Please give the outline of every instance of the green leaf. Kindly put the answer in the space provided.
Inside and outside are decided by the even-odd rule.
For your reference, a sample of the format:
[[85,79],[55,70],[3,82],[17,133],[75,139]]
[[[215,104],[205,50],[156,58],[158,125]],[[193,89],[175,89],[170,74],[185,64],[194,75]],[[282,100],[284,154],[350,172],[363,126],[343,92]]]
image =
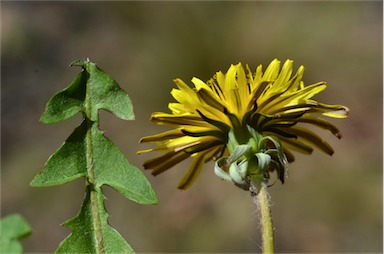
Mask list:
[[100,130],[93,126],[92,131],[92,137],[93,149],[92,154],[94,166],[96,185],[99,187],[104,184],[108,185],[127,198],[141,204],[157,204],[157,197],[149,182],[141,170],[129,163],[126,158],[121,152],[110,140],[106,138]]
[[91,186],[88,186],[85,199],[80,213],[75,217],[65,222],[64,225],[72,230],[72,232],[58,247],[55,253],[134,253],[134,251],[118,232],[108,224],[108,215],[104,207],[104,197],[100,189],[96,190],[91,190]]
[[33,187],[43,187],[63,184],[86,175],[86,168],[85,137],[87,130],[86,122],[85,121],[77,128],[74,131],[64,143],[48,160],[43,170],[33,178],[30,184]]
[[[84,69],[69,86],[62,91],[54,95],[49,101],[43,114],[40,118],[41,122],[48,124],[63,121],[71,117],[77,113],[82,112],[88,115],[89,119],[93,121],[98,121],[98,109],[104,109],[111,112],[116,116],[125,120],[130,120],[134,119],[134,114],[131,100],[126,92],[120,88],[116,81],[113,80],[111,76],[104,72],[93,63],[88,60],[86,61],[75,61],[71,66],[80,66]],[[86,112],[86,108],[90,108],[90,112]]]
[[40,121],[46,124],[50,124],[60,122],[65,120],[73,116],[79,112],[84,112],[84,104],[86,92],[86,87],[85,85],[88,79],[89,75],[86,71],[82,71],[69,86],[62,91],[54,95],[47,103],[45,111],[41,117]]
[[[141,204],[157,204],[157,197],[146,177],[138,168],[130,164],[126,158],[118,148],[108,139],[103,134],[103,132],[98,129],[95,123],[90,131],[91,131],[92,146],[91,153],[95,175],[95,182],[98,188],[104,184],[108,185],[127,198]],[[43,187],[63,184],[83,176],[87,175],[86,166],[86,154],[88,153],[86,146],[86,140],[87,126],[85,119],[82,124],[78,127],[58,150],[51,156],[43,170],[32,180],[31,186],[36,187]]]
[[5,217],[1,219],[0,224],[0,233],[1,231],[0,240],[0,253],[22,253],[22,245],[18,241],[18,239],[25,237],[31,233],[31,229],[29,225],[25,219],[21,215],[17,214],[13,214]]
[[90,119],[93,121],[97,121],[98,117],[98,110],[103,109],[112,112],[116,116],[122,119],[127,120],[133,120],[135,116],[134,115],[133,108],[131,100],[126,92],[121,89],[117,83],[113,80],[111,76],[107,74],[96,66],[95,63],[87,62],[82,65],[90,75],[90,77],[87,83],[91,84],[89,89],[90,95],[91,100],[92,98],[91,107],[91,112]]

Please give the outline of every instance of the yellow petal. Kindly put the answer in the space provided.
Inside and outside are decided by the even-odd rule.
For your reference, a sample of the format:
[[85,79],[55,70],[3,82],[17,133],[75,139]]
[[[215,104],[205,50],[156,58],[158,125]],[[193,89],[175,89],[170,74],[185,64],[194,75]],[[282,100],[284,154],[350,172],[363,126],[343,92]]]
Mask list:
[[276,59],[274,59],[269,65],[265,71],[263,75],[263,80],[268,81],[275,81],[278,76],[280,69],[280,61]]
[[210,87],[204,82],[201,80],[195,77],[193,78],[191,79],[193,80],[191,80],[194,85],[195,85],[196,91],[199,91],[201,89],[205,89],[209,91],[211,91]]
[[225,107],[219,99],[210,92],[211,91],[203,88],[197,91],[198,97],[199,95],[200,100],[212,107],[218,110],[217,114],[218,113],[223,112]]
[[140,141],[140,143],[155,142],[160,141],[177,138],[185,135],[178,129],[174,129],[172,130],[163,132],[155,135],[143,137]]
[[270,98],[260,106],[264,112],[273,111],[273,109],[281,108],[287,105],[301,101],[304,101],[312,97],[316,94],[324,90],[326,87],[325,83],[321,82],[322,83],[317,83],[306,87],[303,89],[287,95],[284,94],[280,96],[274,96]]
[[311,131],[307,129],[301,127],[295,126],[296,127],[285,128],[281,128],[288,133],[295,135],[300,139],[304,139],[306,141],[311,143],[316,146],[321,150],[326,153],[330,155],[332,155],[334,152],[332,148],[328,143],[321,139],[318,135]]
[[152,169],[152,175],[157,175],[169,169],[175,165],[186,159],[191,156],[190,155],[190,154],[185,153],[182,151],[178,152],[170,151],[170,152],[155,158],[147,160],[143,165],[145,169]]
[[345,106],[341,105],[329,105],[321,103],[319,103],[319,108],[323,109],[321,110],[327,110],[321,114],[323,114],[323,115],[335,118],[345,118],[348,116],[349,112],[349,108]]
[[[283,144],[284,147],[291,149],[304,154],[310,154],[313,152],[313,148],[310,146],[300,141],[301,140],[293,139],[285,138],[285,137],[278,135],[276,135]],[[272,134],[270,135],[274,135],[276,134]]]
[[274,85],[273,89],[282,89],[286,88],[284,86],[289,80],[292,74],[292,70],[293,62],[292,60],[287,60],[284,64],[280,72],[280,73],[275,81],[275,85]]
[[199,153],[197,153],[194,157],[193,155],[193,160],[191,165],[189,169],[180,182],[178,186],[179,189],[186,189],[190,187],[199,175],[204,165],[205,162],[209,160],[216,154],[221,150],[217,148],[215,148]]

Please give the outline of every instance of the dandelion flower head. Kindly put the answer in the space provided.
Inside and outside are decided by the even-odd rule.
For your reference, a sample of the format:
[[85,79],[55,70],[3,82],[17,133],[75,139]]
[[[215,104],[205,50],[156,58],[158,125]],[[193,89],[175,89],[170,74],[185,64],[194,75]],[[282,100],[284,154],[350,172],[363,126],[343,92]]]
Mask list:
[[[144,168],[152,170],[152,175],[157,175],[171,168],[191,156],[192,161],[189,169],[179,184],[180,189],[187,189],[198,176],[206,162],[227,156],[234,152],[234,145],[249,144],[250,138],[256,135],[260,137],[273,137],[266,142],[266,147],[271,147],[271,141],[277,140],[281,147],[275,141],[273,146],[282,152],[284,158],[289,162],[294,161],[293,151],[311,155],[314,147],[330,155],[334,152],[331,146],[319,136],[307,128],[305,124],[312,125],[329,131],[337,138],[341,138],[341,133],[337,127],[322,117],[345,118],[348,114],[348,108],[342,105],[329,105],[315,101],[311,98],[326,88],[326,82],[319,82],[305,86],[303,80],[304,67],[300,66],[293,75],[293,60],[287,60],[281,68],[281,62],[275,58],[264,71],[260,64],[253,73],[247,64],[244,69],[242,64],[231,65],[226,73],[219,71],[209,80],[205,82],[195,77],[191,80],[194,85],[193,89],[179,78],[174,80],[177,87],[170,92],[176,101],[169,104],[170,113],[156,112],[152,114],[151,119],[156,124],[169,126],[173,129],[154,135],[141,138],[141,143],[153,143],[156,147],[141,151],[137,153],[160,152],[159,156],[145,161]],[[280,181],[284,182],[285,172],[278,172]],[[258,156],[259,164],[262,157]],[[279,160],[275,158],[279,165]]]

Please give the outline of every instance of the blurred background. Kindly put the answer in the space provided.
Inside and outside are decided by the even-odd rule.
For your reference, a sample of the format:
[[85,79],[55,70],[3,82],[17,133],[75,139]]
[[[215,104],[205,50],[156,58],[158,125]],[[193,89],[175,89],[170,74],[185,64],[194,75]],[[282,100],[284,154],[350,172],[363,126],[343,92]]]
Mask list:
[[[32,188],[27,184],[43,167],[46,161],[81,122],[81,115],[54,125],[44,125],[38,121],[50,97],[67,86],[81,70],[77,67],[68,67],[73,60],[89,58],[110,75],[128,92],[134,104],[136,121],[123,121],[104,111],[100,112],[101,129],[140,170],[144,161],[155,154],[137,156],[135,151],[149,147],[138,142],[141,137],[165,130],[148,121],[153,111],[168,111],[167,104],[173,101],[169,91],[174,88],[173,79],[179,77],[188,83],[194,75],[206,81],[218,70],[226,71],[231,64],[241,63],[250,65],[253,70],[261,63],[265,68],[275,57],[283,61],[289,58],[295,60],[295,71],[301,65],[305,66],[304,80],[307,85],[320,81],[326,81],[329,87],[315,98],[323,103],[347,105],[350,109],[350,117],[342,120],[330,119],[343,132],[343,138],[339,140],[326,132],[318,131],[334,148],[336,153],[331,157],[317,150],[310,156],[296,154],[296,160],[289,168],[289,177],[284,185],[277,183],[270,189],[276,240],[276,251],[280,253],[378,253],[383,251],[383,157],[383,117],[382,97],[383,93],[383,5],[381,1],[293,2],[268,1],[240,2],[100,2],[2,1],[1,9],[1,217],[17,212],[23,215],[33,227],[33,234],[22,241],[25,253],[52,253],[70,231],[59,224],[76,215],[81,207],[84,189],[83,178],[61,186],[45,188]],[[259,228],[256,209],[249,194],[214,176],[212,163],[206,165],[199,179],[190,189],[183,191],[177,190],[177,184],[187,170],[190,160],[157,177],[145,172],[160,198],[157,206],[142,206],[125,199],[111,188],[105,187],[106,207],[110,215],[110,222],[138,253],[228,252],[235,253],[260,252]]]

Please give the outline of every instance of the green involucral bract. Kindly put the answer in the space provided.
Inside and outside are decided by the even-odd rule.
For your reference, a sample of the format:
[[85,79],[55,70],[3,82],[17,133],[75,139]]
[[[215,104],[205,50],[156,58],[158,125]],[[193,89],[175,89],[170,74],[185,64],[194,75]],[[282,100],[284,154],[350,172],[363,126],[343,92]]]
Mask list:
[[104,185],[108,185],[127,198],[140,204],[157,204],[157,196],[142,171],[130,164],[121,151],[107,138],[99,128],[98,109],[104,109],[125,120],[134,120],[133,106],[129,97],[110,76],[101,70],[93,63],[86,61],[75,61],[72,66],[81,66],[83,70],[67,88],[53,96],[47,104],[45,111],[40,120],[48,124],[63,121],[73,116],[77,113],[83,113],[84,121],[73,132],[63,144],[48,160],[42,171],[35,176],[30,185],[34,187],[44,187],[63,184],[84,176],[87,186],[86,193],[82,208],[78,215],[64,224],[72,230],[72,234],[62,242],[56,252],[79,253],[89,252],[96,253],[133,253],[132,249],[118,233],[107,222],[108,216],[103,203],[104,197],[100,188]]
[[245,132],[241,135],[241,139],[247,140],[247,144],[240,144],[233,131],[228,132],[228,142],[227,146],[229,151],[231,152],[229,157],[221,157],[216,161],[214,169],[215,174],[224,180],[232,182],[237,186],[245,190],[249,190],[256,193],[260,190],[262,183],[268,184],[270,171],[276,170],[279,179],[284,182],[285,178],[286,164],[288,163],[280,142],[276,137],[268,136],[263,136],[255,131],[252,127],[247,126],[247,132]]

